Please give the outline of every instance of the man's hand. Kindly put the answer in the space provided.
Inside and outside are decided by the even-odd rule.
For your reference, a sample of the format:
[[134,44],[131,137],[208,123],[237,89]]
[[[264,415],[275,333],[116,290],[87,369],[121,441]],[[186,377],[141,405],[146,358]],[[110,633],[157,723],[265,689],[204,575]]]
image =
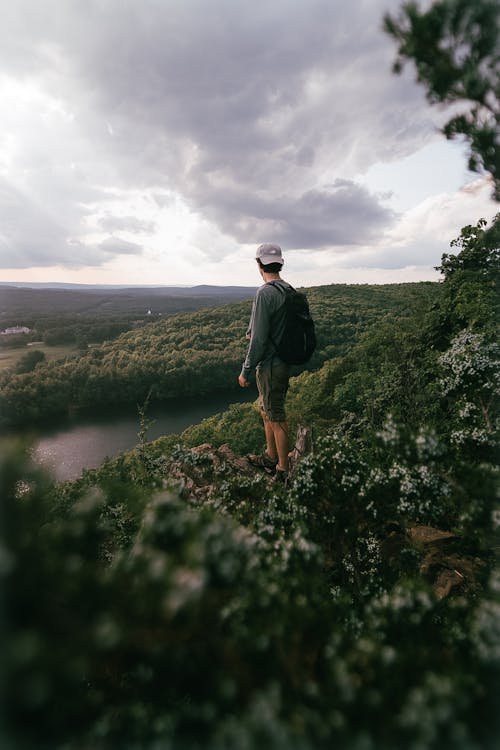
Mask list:
[[246,380],[244,376],[240,374],[238,380],[240,387],[245,388],[245,387],[249,387],[250,383]]

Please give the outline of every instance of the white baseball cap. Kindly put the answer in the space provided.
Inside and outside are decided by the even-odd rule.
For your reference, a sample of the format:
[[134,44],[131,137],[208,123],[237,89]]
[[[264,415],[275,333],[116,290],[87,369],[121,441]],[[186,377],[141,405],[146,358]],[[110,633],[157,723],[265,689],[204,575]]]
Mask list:
[[284,264],[281,247],[279,245],[272,243],[264,243],[257,248],[256,255],[256,259],[259,259],[264,266],[272,263],[277,263]]

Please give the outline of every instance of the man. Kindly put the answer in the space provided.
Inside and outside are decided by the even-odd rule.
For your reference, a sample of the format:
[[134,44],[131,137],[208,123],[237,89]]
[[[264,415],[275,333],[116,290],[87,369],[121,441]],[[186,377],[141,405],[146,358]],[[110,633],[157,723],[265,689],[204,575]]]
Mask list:
[[247,354],[239,378],[239,385],[246,388],[249,384],[249,378],[255,369],[259,396],[259,404],[263,420],[266,442],[265,454],[249,458],[253,464],[275,475],[278,481],[287,482],[289,465],[288,454],[289,447],[287,422],[285,412],[285,399],[288,388],[291,367],[278,358],[276,348],[282,336],[285,324],[285,294],[282,288],[291,286],[281,278],[280,273],[284,262],[281,247],[273,243],[264,243],[257,248],[256,259],[261,277],[264,283],[257,291],[254,299],[247,336],[250,340]]

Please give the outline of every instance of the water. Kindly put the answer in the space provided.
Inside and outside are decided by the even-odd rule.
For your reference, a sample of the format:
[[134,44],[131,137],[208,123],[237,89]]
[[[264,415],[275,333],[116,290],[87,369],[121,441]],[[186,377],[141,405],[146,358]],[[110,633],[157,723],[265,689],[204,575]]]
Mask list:
[[[111,458],[137,446],[140,425],[137,410],[130,409],[116,414],[103,414],[74,420],[63,425],[49,427],[35,435],[32,451],[35,460],[49,469],[58,481],[72,480],[78,477],[84,468],[97,468],[107,457]],[[146,434],[149,441],[161,436],[180,433],[188,427],[199,423],[205,418],[224,411],[232,403],[250,401],[256,399],[256,392],[250,389],[246,389],[228,396],[218,395],[166,405],[151,405],[147,411],[147,418],[154,421]]]

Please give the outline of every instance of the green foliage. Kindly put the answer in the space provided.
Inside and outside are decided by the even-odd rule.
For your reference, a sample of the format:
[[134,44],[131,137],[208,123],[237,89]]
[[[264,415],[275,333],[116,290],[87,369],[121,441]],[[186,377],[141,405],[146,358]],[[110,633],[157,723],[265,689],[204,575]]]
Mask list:
[[492,331],[498,323],[500,310],[499,301],[499,252],[500,244],[496,235],[500,226],[500,214],[493,219],[491,227],[487,229],[487,222],[481,218],[475,226],[469,225],[463,228],[459,237],[452,242],[450,246],[459,248],[459,254],[443,254],[441,265],[437,268],[444,276],[444,293],[436,307],[435,322],[430,334],[441,345],[449,343],[451,336],[466,327],[483,330]]
[[[71,409],[94,409],[111,404],[134,404],[143,402],[149,392],[156,401],[176,400],[222,391],[238,390],[237,377],[245,354],[247,343],[245,336],[250,310],[250,301],[172,317],[123,334],[117,339],[92,348],[78,359],[39,366],[36,373],[21,375],[4,374],[1,378],[0,413],[4,424],[32,424]],[[345,353],[359,337],[376,323],[387,318],[406,319],[412,317],[414,307],[425,306],[439,295],[440,288],[438,284],[423,283],[379,286],[326,286],[307,290],[312,314],[317,322],[318,348],[307,368],[315,369],[331,358]]]
[[[471,748],[489,740],[494,727],[494,688],[498,655],[494,626],[498,594],[439,601],[419,573],[419,552],[404,541],[393,547],[386,531],[404,520],[433,520],[447,511],[448,498],[442,501],[442,448],[432,439],[408,441],[390,425],[378,444],[334,434],[319,442],[315,455],[303,460],[291,493],[269,492],[261,479],[218,480],[218,490],[206,506],[180,499],[174,491],[136,493],[106,467],[74,485],[58,487],[8,451],[0,473],[3,504],[2,573],[8,617],[5,634],[8,740],[31,747],[72,748],[196,747],[299,748],[360,747]],[[178,447],[174,457],[189,460],[189,451]],[[483,486],[480,495],[491,500],[491,487]]]
[[37,330],[43,337],[44,342],[51,346],[64,343],[74,343],[83,348],[95,343],[113,339],[125,331],[129,330],[133,326],[129,320],[104,321],[97,318],[89,317],[85,319],[79,319],[76,324],[72,316],[61,316],[55,321],[45,321],[37,320]]
[[6,698],[10,735],[42,745],[80,747],[82,743],[127,747],[160,739],[187,745],[212,737],[234,733],[235,717],[248,715],[247,741],[276,727],[281,736],[293,738],[294,730],[286,726],[277,705],[275,715],[255,713],[277,689],[278,702],[295,705],[310,676],[315,645],[310,640],[311,628],[324,600],[319,551],[298,534],[289,539],[279,536],[267,541],[209,509],[194,509],[168,492],[150,499],[135,530],[134,542],[113,555],[111,565],[102,554],[109,529],[109,513],[102,511],[110,499],[101,489],[84,492],[68,513],[53,515],[55,488],[15,457],[8,456],[2,468],[4,514],[8,521],[2,541],[7,612],[7,684],[14,686]]
[[[461,249],[457,255],[444,254],[441,269],[446,276],[437,295],[427,309],[417,307],[411,316],[384,319],[360,337],[344,356],[329,360],[316,373],[305,373],[292,380],[288,401],[291,423],[313,424],[317,435],[327,431],[332,421],[360,434],[365,428],[381,430],[389,412],[395,421],[417,431],[422,424],[433,425],[441,435],[450,437],[452,423],[457,420],[462,424],[464,408],[475,411],[475,426],[486,431],[490,448],[496,442],[495,421],[498,384],[496,350],[496,322],[498,318],[498,249],[491,245],[491,237],[483,220],[475,227],[465,227],[459,238],[450,244]],[[469,384],[475,393],[474,407],[467,397],[467,381],[462,377],[460,394],[456,387],[452,395],[446,383],[454,369],[457,377],[462,368],[469,368]],[[482,453],[478,452],[475,457],[480,461]]]
[[204,420],[199,424],[186,429],[182,434],[182,441],[189,446],[195,446],[207,442],[217,447],[227,442],[235,452],[242,454],[250,452],[257,452],[261,450],[263,438],[262,433],[262,419],[256,403],[247,404],[232,404],[223,414],[218,414]]
[[32,349],[22,356],[16,365],[15,372],[18,374],[28,373],[33,371],[38,365],[46,360],[45,354],[41,351],[34,349]]
[[463,331],[454,338],[449,349],[441,355],[439,360],[443,375],[441,382],[443,395],[450,399],[450,407],[449,412],[452,430],[450,438],[452,442],[467,452],[471,451],[476,458],[494,461],[498,444],[499,428],[500,364],[499,348],[497,342],[489,342],[484,334],[475,334],[468,330]]
[[500,201],[500,163],[498,151],[498,136],[500,127],[498,66],[500,61],[498,40],[499,36],[499,5],[497,0],[437,0],[421,11],[416,2],[405,2],[398,17],[385,15],[385,29],[399,44],[394,70],[399,73],[407,60],[414,61],[418,79],[425,86],[430,102],[447,103],[466,102],[468,110],[453,117],[442,130],[448,139],[464,135],[470,143],[469,168],[476,171],[487,170],[493,177],[495,198]]
[[[437,268],[442,274],[447,282],[457,274],[469,272],[474,273],[483,278],[486,276],[497,281],[500,268],[499,245],[490,245],[486,240],[486,233],[485,228],[487,224],[486,220],[480,219],[475,226],[468,225],[462,229],[459,237],[451,242],[451,246],[460,248],[458,255],[443,254],[441,265]],[[493,219],[495,224],[500,218],[500,213]]]
[[389,412],[399,421],[415,426],[420,423],[423,416],[434,417],[437,406],[436,395],[436,354],[427,349],[422,338],[422,319],[417,315],[413,321],[399,321],[397,326],[389,323],[382,324],[361,339],[345,357],[329,361],[316,373],[304,374],[292,382],[287,406],[293,426],[298,423],[314,424],[316,432],[322,434],[333,422],[351,426],[359,432],[368,426],[380,428]]

